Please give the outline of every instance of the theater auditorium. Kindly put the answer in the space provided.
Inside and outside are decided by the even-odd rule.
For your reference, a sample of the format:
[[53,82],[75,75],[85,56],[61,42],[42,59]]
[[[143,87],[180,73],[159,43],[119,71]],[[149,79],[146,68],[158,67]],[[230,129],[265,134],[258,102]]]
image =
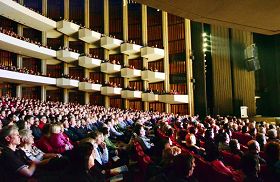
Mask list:
[[280,176],[280,25],[279,2],[252,0],[248,1],[186,0],[0,0],[0,182],[214,182],[280,182]]

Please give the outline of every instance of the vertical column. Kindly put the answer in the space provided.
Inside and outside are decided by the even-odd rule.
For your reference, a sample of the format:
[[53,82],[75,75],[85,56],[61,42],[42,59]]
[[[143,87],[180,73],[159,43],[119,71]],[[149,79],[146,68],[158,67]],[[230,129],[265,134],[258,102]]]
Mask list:
[[[123,38],[124,42],[127,42],[128,40],[128,5],[127,3],[123,5]],[[129,59],[128,61],[129,56],[128,55],[124,55],[123,60],[124,58],[124,65],[129,65]],[[123,99],[124,103],[124,108],[127,109],[129,108],[129,103],[128,99]],[[127,88],[129,85],[129,79],[127,78],[123,78],[124,80],[124,88]]]
[[194,84],[192,80],[193,78],[193,70],[191,56],[192,51],[191,42],[191,24],[190,20],[186,19],[185,20],[185,30],[186,56],[186,63],[187,69],[186,67],[187,81],[188,101],[188,107],[189,115],[194,115],[194,97],[193,88],[194,90],[193,84]]
[[[41,71],[43,75],[47,75],[47,60],[41,60]],[[42,0],[42,14],[46,16],[47,16],[47,0]],[[42,101],[46,101],[46,86],[41,86],[41,99]],[[47,45],[47,34],[44,30],[44,32],[42,32],[42,45],[45,46]]]
[[[109,0],[104,0],[104,33],[105,35],[109,35]],[[110,107],[110,100],[109,96],[104,96],[104,100],[105,104],[104,104],[106,108]],[[104,50],[104,59],[109,59],[109,50],[105,49]],[[104,81],[107,82],[109,81],[109,75],[105,73],[104,74]]]
[[[69,19],[69,0],[64,0],[64,19]],[[63,91],[64,99],[64,103],[68,103],[69,101],[69,93],[68,89],[64,88]],[[67,35],[63,35],[64,41],[64,47],[69,47],[69,37]],[[64,69],[64,74],[69,74],[69,67],[68,63],[63,62],[65,63],[63,63]]]
[[[90,23],[89,19],[90,15],[89,8],[90,3],[89,0],[84,0],[84,9],[85,9],[84,13],[84,17],[85,27],[88,28],[90,27]],[[90,102],[90,97],[89,92],[85,92],[84,96],[85,102],[85,104],[89,104]],[[89,69],[85,68],[84,67],[84,71],[85,75],[84,76],[85,78],[89,78],[89,73],[90,73]],[[89,45],[88,43],[84,43],[85,50],[84,51],[87,55],[89,52]]]
[[[163,11],[162,12],[162,22],[163,38],[164,56],[164,72],[165,74],[164,89],[167,93],[168,92],[170,91],[169,74],[169,55],[168,38],[168,16],[167,12]],[[165,104],[165,110],[168,114],[171,110],[171,108],[170,104]]]
[[[142,42],[143,46],[147,46],[148,44],[148,39],[147,22],[147,6],[142,4],[141,7],[142,24]],[[148,68],[148,62],[146,58],[144,58],[142,59],[143,63],[143,68]],[[148,81],[143,80],[143,89],[146,90],[148,89]],[[149,109],[149,104],[148,102],[144,102],[144,111],[148,111]]]
[[[16,97],[22,98],[22,85],[18,84],[16,87]],[[22,68],[23,66],[23,59],[22,55],[17,54],[17,67]],[[18,24],[17,28],[17,32],[21,37],[23,34],[23,25],[19,24]],[[23,0],[20,0],[19,3],[22,4],[23,4]]]

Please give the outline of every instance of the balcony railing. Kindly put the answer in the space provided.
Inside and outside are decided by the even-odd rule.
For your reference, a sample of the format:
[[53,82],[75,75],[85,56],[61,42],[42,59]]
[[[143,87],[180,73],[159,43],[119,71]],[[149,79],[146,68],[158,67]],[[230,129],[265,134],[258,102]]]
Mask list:
[[130,78],[140,77],[141,75],[141,70],[128,68],[122,68],[121,71],[121,77]]
[[79,81],[77,80],[65,78],[57,78],[56,83],[58,87],[65,88],[77,88],[79,85]]
[[145,47],[141,48],[141,57],[147,58],[148,61],[151,62],[149,61],[154,61],[164,58],[164,50],[159,48],[149,47]]
[[164,95],[159,95],[159,101],[162,102],[170,104],[184,104],[188,103],[188,95],[174,95],[166,94]]
[[87,82],[79,82],[79,90],[87,92],[96,92],[101,91],[101,86],[103,85],[99,84],[95,84]]
[[165,73],[161,72],[156,72],[148,70],[144,70],[146,71],[142,71],[141,78],[142,80],[146,80],[150,82],[151,83],[163,81],[165,80]]
[[106,62],[107,63],[101,63],[101,72],[108,73],[106,74],[111,74],[116,73],[121,71],[121,65],[114,64]]
[[121,92],[121,96],[122,98],[131,99],[136,99],[141,98],[142,91],[136,91],[126,90],[122,90]]
[[79,35],[79,39],[84,41],[88,43],[94,43],[100,40],[101,38],[101,33],[96,32],[88,29],[86,28],[82,28],[84,29],[80,29],[78,33]]
[[100,67],[101,65],[101,61],[100,59],[92,58],[86,56],[83,56],[79,57],[79,65],[83,67],[91,69],[93,68]]
[[78,53],[67,50],[58,50],[56,54],[57,58],[58,59],[63,61],[67,63],[70,63],[74,61],[78,60],[80,54]]
[[112,96],[117,95],[121,95],[121,92],[122,88],[114,87],[104,86],[106,87],[101,87],[101,94],[103,95]]

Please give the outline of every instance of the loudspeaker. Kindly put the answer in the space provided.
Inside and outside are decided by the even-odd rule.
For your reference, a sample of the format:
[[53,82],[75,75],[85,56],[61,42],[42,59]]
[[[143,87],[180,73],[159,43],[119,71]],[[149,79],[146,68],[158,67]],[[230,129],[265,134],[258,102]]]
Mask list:
[[246,69],[249,71],[255,71],[260,69],[260,66],[258,58],[253,58],[251,59],[247,59],[246,62]]

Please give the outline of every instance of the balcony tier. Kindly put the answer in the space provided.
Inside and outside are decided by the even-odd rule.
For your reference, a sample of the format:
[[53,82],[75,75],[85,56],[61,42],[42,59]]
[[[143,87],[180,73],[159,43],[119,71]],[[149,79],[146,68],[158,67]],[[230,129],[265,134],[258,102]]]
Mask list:
[[82,57],[79,57],[79,66],[80,66],[91,69],[93,68],[100,67],[101,63],[101,60],[99,59],[92,58],[84,56],[80,56]]
[[140,57],[140,52],[141,52],[140,50],[142,46],[134,44],[128,43],[125,43],[121,44],[121,53],[125,54],[129,56],[129,59],[134,59]]
[[140,77],[141,75],[141,70],[128,68],[122,68],[121,71],[121,77],[130,78]]
[[78,80],[63,78],[57,78],[56,83],[58,87],[65,88],[75,88],[79,86],[79,82]]
[[102,47],[108,50],[111,50],[119,48],[121,44],[123,41],[118,39],[106,36],[105,37],[101,37],[101,47]]
[[105,87],[101,87],[101,94],[103,95],[112,96],[117,95],[121,95],[121,92],[122,88],[118,88],[106,86]]
[[68,21],[62,20],[60,21],[58,21],[57,24],[57,29],[60,33],[61,32],[66,35],[71,35],[79,31],[80,26],[74,23]]
[[63,61],[67,63],[70,63],[74,61],[78,60],[80,54],[79,53],[71,52],[73,51],[63,50],[58,50],[56,54],[57,58],[58,59]]
[[100,40],[101,38],[101,33],[100,33],[93,31],[90,30],[86,28],[82,28],[84,29],[80,29],[78,33],[79,35],[79,39],[84,41],[88,43],[94,43]]
[[27,56],[40,59],[51,59],[55,57],[56,57],[56,51],[33,44],[16,38],[12,37],[2,33],[0,33],[0,46],[2,50],[4,50]]
[[127,99],[136,99],[141,98],[142,91],[136,91],[126,90],[122,90],[121,93],[121,97]]
[[158,94],[150,93],[142,93],[142,101],[147,102],[153,102],[158,101]]
[[87,92],[96,92],[101,91],[101,86],[103,85],[99,84],[95,84],[87,82],[79,82],[79,90]]
[[165,73],[161,72],[155,72],[148,70],[144,70],[146,71],[142,71],[141,78],[142,80],[146,80],[150,82],[151,83],[163,81],[165,80]]
[[23,6],[18,3],[11,0],[0,0],[0,8],[1,16],[3,16],[19,23],[38,30],[41,31],[46,31],[57,28],[56,27],[56,22],[31,10]]
[[142,48],[141,49],[141,57],[147,58],[148,62],[153,61],[154,61],[164,58],[164,50],[162,49],[150,47],[144,47]]
[[56,79],[54,78],[47,77],[34,75],[22,73],[12,71],[4,70],[0,69],[0,75],[1,81],[5,81],[14,83],[18,83],[22,84],[23,83],[33,85],[56,85]]
[[103,72],[109,74],[120,72],[121,69],[121,65],[114,64],[110,63],[101,63],[101,72]]
[[171,95],[165,94],[167,95],[159,95],[159,101],[162,102],[169,104],[184,104],[188,103],[188,95]]

